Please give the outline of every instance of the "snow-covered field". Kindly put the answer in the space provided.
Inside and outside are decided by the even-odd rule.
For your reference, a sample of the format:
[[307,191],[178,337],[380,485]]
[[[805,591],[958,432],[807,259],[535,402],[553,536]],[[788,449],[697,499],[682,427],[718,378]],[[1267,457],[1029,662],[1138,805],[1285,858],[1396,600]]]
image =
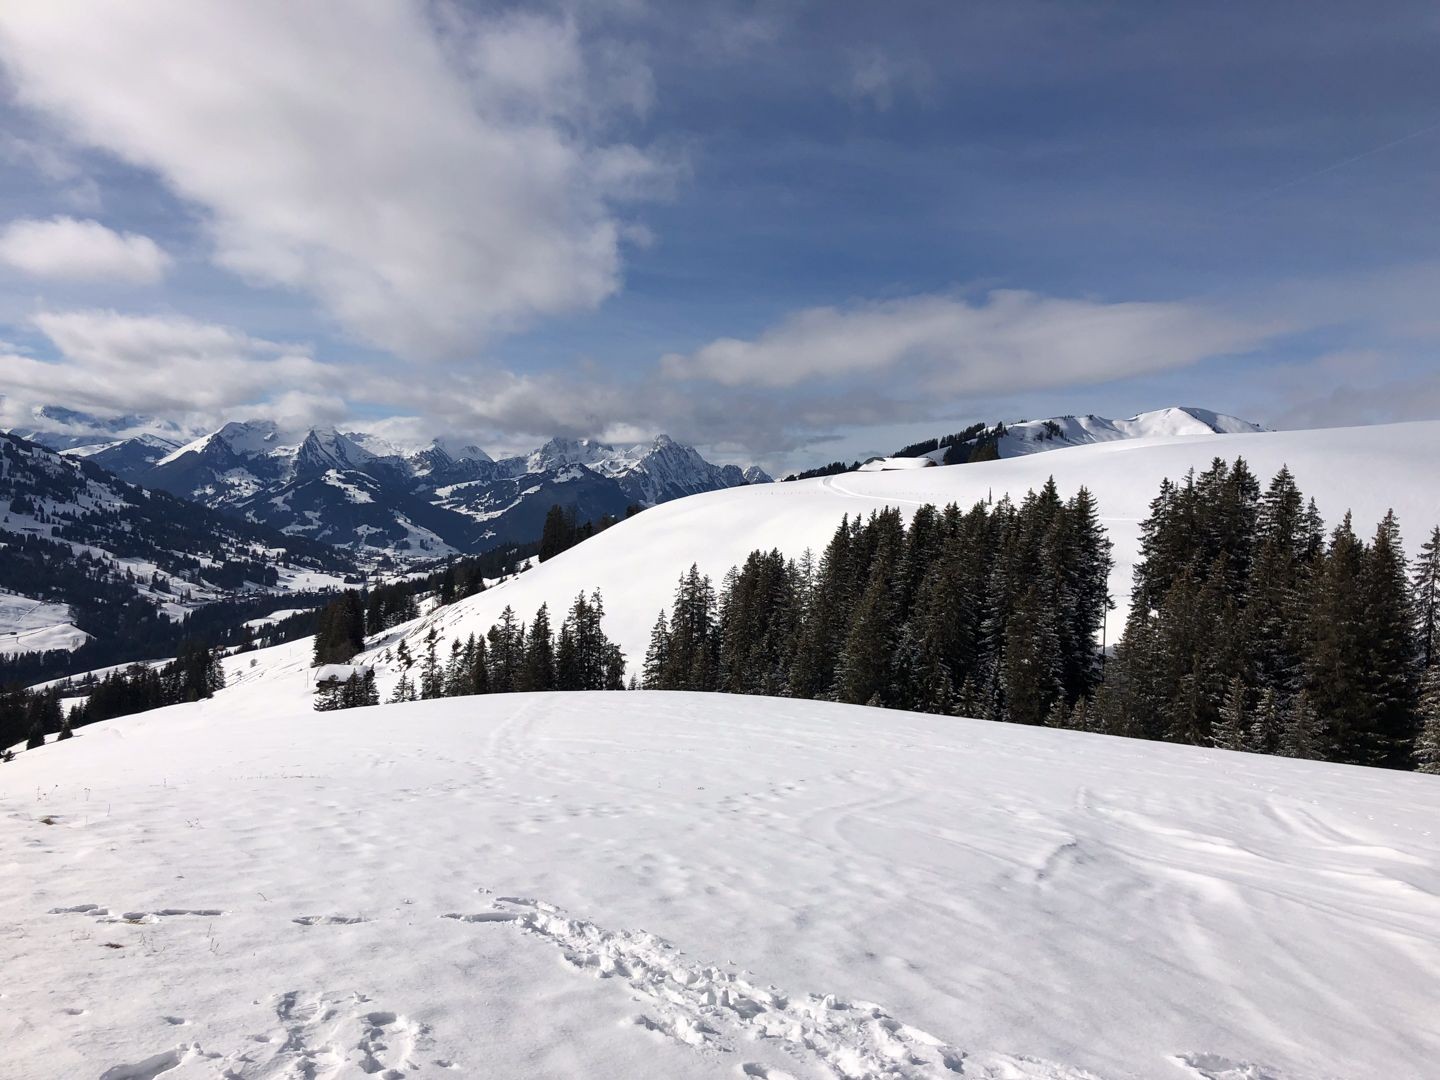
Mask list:
[[[1204,470],[1215,456],[1246,459],[1263,484],[1286,463],[1332,527],[1352,508],[1357,530],[1368,536],[1388,508],[1395,508],[1411,555],[1440,519],[1440,421],[1324,430],[1149,437],[1105,442],[991,462],[945,467],[845,474],[813,480],[742,487],[697,495],[651,508],[499,587],[437,612],[433,619],[443,638],[486,632],[507,604],[528,620],[543,601],[562,613],[578,592],[601,588],[606,606],[605,628],[627,654],[633,671],[643,657],[658,610],[671,604],[676,580],[694,562],[717,581],[755,549],[776,548],[797,558],[808,546],[819,556],[843,515],[867,514],[889,504],[911,512],[920,504],[956,502],[963,508],[1008,494],[1017,499],[1054,476],[1063,497],[1087,485],[1098,499],[1102,519],[1116,548],[1111,587],[1118,609],[1111,615],[1109,641],[1114,642],[1123,626],[1141,522],[1164,477],[1180,480],[1188,469]],[[430,621],[417,627],[408,648],[417,655]]]
[[921,1077],[1421,1080],[1440,1055],[1440,782],[1433,778],[819,703],[663,693],[492,696],[316,714],[295,700],[291,679],[258,666],[215,700],[107,722],[0,767],[1,1072],[19,1080],[260,1077]]
[[70,608],[66,605],[51,603],[12,593],[0,591],[0,655],[58,649],[75,650],[89,640],[89,635],[75,626]]
[[[1433,778],[810,702],[657,693],[493,696],[314,714],[308,640],[227,658],[228,687],[212,700],[98,724],[0,767],[0,1031],[5,1077],[122,1080],[359,1076],[892,1078],[937,1077],[1276,1080],[1431,1077],[1440,1046],[1440,782]],[[1263,479],[1287,462],[1330,520],[1352,506],[1363,530],[1394,505],[1412,545],[1440,516],[1440,423],[1349,430],[1132,439],[977,465],[851,475],[704,494],[656,507],[478,596],[432,611],[372,644],[373,658],[403,635],[483,633],[507,602],[527,618],[543,599],[559,610],[582,589],[604,589],[607,629],[638,662],[654,616],[691,560],[716,577],[755,547],[820,550],[844,513],[1021,494],[1053,473],[1065,495],[1085,483],[1098,497],[1118,555],[1113,587],[1123,604],[1141,519],[1161,478],[1242,453]]]

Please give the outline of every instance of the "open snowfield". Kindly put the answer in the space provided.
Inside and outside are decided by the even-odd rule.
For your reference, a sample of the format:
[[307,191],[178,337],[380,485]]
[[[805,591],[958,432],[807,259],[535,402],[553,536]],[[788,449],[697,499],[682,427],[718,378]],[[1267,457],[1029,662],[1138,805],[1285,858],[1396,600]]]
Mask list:
[[1421,1080],[1440,1057],[1440,782],[1433,778],[811,702],[660,693],[493,696],[315,714],[301,696],[300,642],[277,650],[213,700],[110,721],[0,767],[0,1041],[4,1075],[19,1080],[260,1077],[921,1077]]
[[992,462],[891,472],[853,473],[807,481],[748,486],[697,495],[651,508],[493,590],[445,608],[417,627],[408,647],[416,656],[433,621],[444,639],[487,631],[508,603],[526,621],[546,601],[555,619],[581,590],[602,589],[607,633],[622,646],[634,670],[643,656],[658,610],[671,604],[677,578],[694,562],[717,581],[753,550],[776,548],[796,558],[808,547],[819,556],[844,514],[866,514],[888,505],[911,511],[922,504],[955,502],[966,510],[978,500],[1009,495],[1018,500],[1053,474],[1063,498],[1086,485],[1097,497],[1102,520],[1114,545],[1115,566],[1110,587],[1118,605],[1109,622],[1111,644],[1123,628],[1142,522],[1163,478],[1181,479],[1188,469],[1204,470],[1214,457],[1244,457],[1264,485],[1286,463],[1307,496],[1313,496],[1330,527],[1351,508],[1358,532],[1368,537],[1387,509],[1395,508],[1411,555],[1440,519],[1440,421],[1322,430],[1150,437],[1098,443]]
[[0,591],[0,655],[31,651],[44,651],[56,649],[75,650],[91,637],[72,623],[73,615],[68,606],[39,600],[12,593]]

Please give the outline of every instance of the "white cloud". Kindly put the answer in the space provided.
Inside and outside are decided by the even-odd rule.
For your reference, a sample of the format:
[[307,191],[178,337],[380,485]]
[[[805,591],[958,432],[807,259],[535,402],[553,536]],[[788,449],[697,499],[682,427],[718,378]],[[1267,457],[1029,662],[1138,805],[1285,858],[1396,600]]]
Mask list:
[[663,371],[676,378],[709,380],[730,386],[790,387],[804,382],[863,378],[887,387],[950,395],[1011,393],[1030,389],[1091,383],[1180,367],[1208,357],[1250,351],[1281,329],[1277,324],[1239,318],[1184,302],[1103,302],[1045,297],[1028,292],[1000,289],[978,304],[953,295],[929,295],[796,312],[751,341],[724,337],[688,355],[670,354],[662,359]]
[[32,277],[63,281],[104,281],[151,285],[164,277],[172,262],[169,255],[147,236],[129,232],[117,232],[96,221],[57,216],[47,220],[16,219],[0,230],[0,261]]
[[612,207],[661,171],[650,156],[630,146],[603,144],[599,120],[613,110],[644,110],[650,93],[642,64],[588,63],[572,23],[527,15],[479,21],[455,8],[363,0],[294,4],[277,0],[160,0],[131,4],[66,2],[0,6],[0,51],[21,101],[58,121],[71,138],[158,174],[175,193],[200,209],[219,263],[250,280],[307,291],[350,333],[400,352],[456,353],[535,317],[592,307],[620,287],[622,222]]
[[48,339],[59,357],[51,362],[20,354],[0,355],[8,414],[42,404],[57,404],[107,415],[128,412],[157,415],[189,425],[207,426],[237,414],[280,418],[299,426],[345,415],[341,392],[348,381],[345,369],[315,360],[302,349],[253,338],[236,330],[179,317],[122,315],[112,311],[41,312],[33,318],[34,327]]

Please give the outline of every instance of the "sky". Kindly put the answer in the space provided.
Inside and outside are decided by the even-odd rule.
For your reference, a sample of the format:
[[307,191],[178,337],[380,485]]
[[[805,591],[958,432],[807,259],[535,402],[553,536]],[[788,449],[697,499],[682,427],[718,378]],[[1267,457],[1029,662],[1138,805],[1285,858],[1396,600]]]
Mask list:
[[1440,13],[1434,3],[1224,2],[716,3],[699,6],[616,0],[510,4],[381,1],[18,0],[0,10],[0,425],[22,425],[36,405],[166,417],[198,431],[241,417],[374,430],[402,441],[459,434],[502,453],[558,435],[628,442],[667,432],[719,460],[789,468],[880,453],[975,421],[1196,405],[1283,428],[1440,418]]

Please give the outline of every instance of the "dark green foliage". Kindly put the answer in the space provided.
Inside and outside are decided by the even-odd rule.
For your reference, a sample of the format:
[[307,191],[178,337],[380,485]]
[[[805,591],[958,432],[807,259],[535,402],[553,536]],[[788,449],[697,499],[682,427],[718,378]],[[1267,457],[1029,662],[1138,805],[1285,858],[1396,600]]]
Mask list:
[[[660,612],[647,650],[644,685],[648,689],[685,689],[793,696],[943,713],[983,713],[995,718],[1037,724],[1071,711],[1092,692],[1099,679],[1098,631],[1110,603],[1106,585],[1111,564],[1110,547],[1088,491],[1063,502],[1052,482],[1020,506],[920,507],[907,526],[898,510],[886,508],[868,517],[842,520],[816,565],[808,553],[801,562],[786,561],[778,551],[756,551],[726,576],[717,602],[708,580],[694,566],[679,581],[673,613]],[[711,657],[718,657],[718,677],[709,679]]]
[[72,708],[68,716],[62,716],[60,706],[61,688],[38,691],[15,689],[0,693],[0,749],[24,739],[30,749],[42,745],[46,736],[57,735],[68,739],[75,729],[92,723],[170,705],[211,697],[225,682],[219,651],[196,642],[184,642],[175,661],[159,667],[137,664],[65,691],[72,694],[79,690],[89,695],[84,703]]
[[823,466],[790,474],[784,477],[783,482],[811,479],[857,471],[861,464],[858,460],[847,464],[841,461],[836,461]]
[[1426,669],[1422,682],[1418,708],[1419,731],[1416,738],[1413,751],[1414,767],[1420,772],[1440,775],[1440,664],[1433,664]]
[[1413,581],[1408,576],[1397,521],[1387,513],[1369,545],[1356,536],[1348,514],[1326,540],[1313,502],[1306,503],[1288,468],[1277,473],[1263,493],[1242,459],[1231,465],[1217,459],[1206,471],[1176,484],[1165,480],[1142,528],[1142,559],[1136,567],[1129,620],[1095,701],[1095,714],[1110,733],[1396,768],[1410,765],[1421,724],[1419,682],[1434,625],[1436,553],[1424,548]]
[[518,688],[527,691],[549,691],[557,688],[555,644],[551,629],[547,605],[542,603],[536,615],[527,638]]
[[620,649],[606,637],[601,626],[604,610],[598,589],[587,598],[582,592],[574,601],[562,625],[555,648],[556,688],[560,690],[623,690],[625,661]]
[[366,667],[343,680],[333,677],[317,682],[313,706],[316,711],[332,711],[380,704],[373,668]]
[[[543,562],[616,524],[620,520],[608,514],[591,521],[579,522],[576,507],[556,504],[547,511],[538,548],[538,560]],[[631,503],[626,508],[625,519],[632,517],[644,510],[642,504]]]
[[359,593],[351,591],[344,594],[321,610],[317,618],[312,665],[346,663],[364,648],[366,632],[365,606]]

